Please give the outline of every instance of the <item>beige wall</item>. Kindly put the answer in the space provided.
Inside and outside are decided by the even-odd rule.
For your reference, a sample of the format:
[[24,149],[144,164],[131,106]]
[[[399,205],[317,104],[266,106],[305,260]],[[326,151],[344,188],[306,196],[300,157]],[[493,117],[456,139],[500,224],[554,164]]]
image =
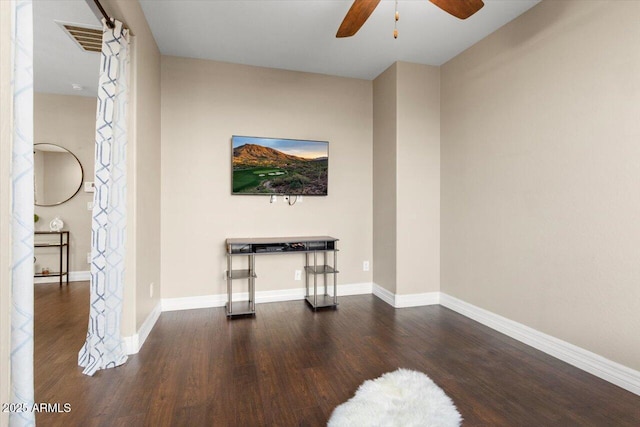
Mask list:
[[[9,236],[10,220],[11,182],[10,176],[12,120],[8,119],[12,114],[12,96],[10,87],[11,77],[11,63],[8,59],[11,51],[11,2],[0,1],[0,143],[0,236]],[[10,376],[11,300],[11,261],[10,257],[11,245],[10,239],[3,237],[0,241],[0,402],[10,402]],[[8,426],[8,413],[0,412],[0,426]]]
[[373,242],[373,282],[393,293],[396,293],[397,279],[397,186],[397,63],[395,63],[373,80]]
[[[82,165],[84,172],[84,181],[93,181],[94,165],[96,99],[91,97],[71,96],[54,94],[34,93],[34,143],[56,144],[74,153]],[[91,211],[87,209],[87,204],[93,201],[93,193],[86,193],[82,188],[75,196],[65,203],[52,207],[36,206],[35,211],[41,218],[35,225],[35,230],[48,231],[50,221],[58,215],[64,222],[64,230],[70,231],[70,272],[89,271],[89,264],[85,261],[91,246]],[[36,250],[37,268],[46,267],[57,271],[58,259],[57,250],[45,248]]]
[[440,71],[438,67],[399,62],[397,66],[397,176],[397,285],[396,294],[402,295],[440,291]]
[[[155,307],[159,304],[160,296],[160,54],[138,1],[127,0],[105,0],[101,3],[111,15],[125,23],[132,33],[132,49],[129,147],[127,152],[128,162],[128,202],[127,267],[124,315],[123,320],[123,335],[131,335],[136,332]],[[153,296],[149,293],[152,282],[154,286]]]
[[[372,86],[370,81],[278,70],[209,61],[162,56],[162,298],[188,297],[226,293],[224,243],[226,237],[243,237],[329,235],[339,238],[339,284],[371,282],[371,272],[362,272],[362,262],[372,257]],[[280,197],[277,203],[270,205],[268,196],[231,196],[231,135],[241,135],[320,140],[329,140],[329,187],[327,197],[304,197],[303,202],[288,207]],[[256,259],[257,291],[302,288],[304,281],[294,281],[294,270],[303,268],[302,254],[284,256],[263,256]]]
[[640,299],[640,194],[638,190],[640,149],[640,24],[640,2],[564,1],[545,1],[443,66],[442,79],[442,290],[446,293],[636,369],[640,369],[640,311],[637,306]]

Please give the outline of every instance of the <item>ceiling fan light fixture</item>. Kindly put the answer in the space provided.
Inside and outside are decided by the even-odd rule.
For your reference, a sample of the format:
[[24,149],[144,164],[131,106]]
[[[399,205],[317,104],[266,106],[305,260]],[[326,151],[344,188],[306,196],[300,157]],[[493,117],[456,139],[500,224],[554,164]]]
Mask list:
[[[358,31],[369,17],[381,0],[355,0],[348,11],[340,26],[336,35],[337,38],[351,37],[358,32]],[[451,15],[460,19],[465,19],[474,14],[484,6],[483,0],[429,0],[430,2]],[[395,17],[396,23],[399,18],[397,7],[397,0],[395,2],[396,8]],[[394,38],[397,38],[397,26],[394,26]]]
[[393,35],[394,39],[397,39],[398,36],[397,23],[399,19],[398,4],[398,0],[396,0],[395,3],[395,19]]

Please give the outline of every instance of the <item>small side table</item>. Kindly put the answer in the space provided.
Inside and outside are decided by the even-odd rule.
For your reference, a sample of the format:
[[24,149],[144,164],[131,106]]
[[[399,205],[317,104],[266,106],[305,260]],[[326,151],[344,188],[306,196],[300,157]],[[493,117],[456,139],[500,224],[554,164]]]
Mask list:
[[[69,231],[35,231],[34,234],[35,240],[34,248],[55,247],[59,248],[59,267],[58,271],[50,272],[48,274],[36,273],[35,272],[34,277],[59,277],[59,281],[60,287],[62,287],[63,281],[63,277],[66,278],[66,284],[69,285],[69,249],[70,245],[69,236]],[[54,239],[38,239],[38,236],[52,236],[57,237]]]

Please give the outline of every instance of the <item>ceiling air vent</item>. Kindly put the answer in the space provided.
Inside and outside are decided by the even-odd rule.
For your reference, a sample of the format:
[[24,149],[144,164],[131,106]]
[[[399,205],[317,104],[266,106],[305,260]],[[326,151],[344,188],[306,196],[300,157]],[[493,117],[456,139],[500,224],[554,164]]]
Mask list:
[[101,52],[103,30],[97,27],[89,27],[76,24],[73,24],[56,21],[61,27],[79,46],[82,50],[90,52]]

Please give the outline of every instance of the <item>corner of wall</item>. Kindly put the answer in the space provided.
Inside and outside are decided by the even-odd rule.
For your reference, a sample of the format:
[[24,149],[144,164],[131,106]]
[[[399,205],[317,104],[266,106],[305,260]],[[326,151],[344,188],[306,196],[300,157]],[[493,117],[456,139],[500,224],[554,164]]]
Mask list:
[[397,63],[394,63],[376,78],[373,83],[373,221],[373,280],[382,288],[392,293],[396,291],[397,269],[397,214],[396,210],[397,180],[396,148],[397,144]]

